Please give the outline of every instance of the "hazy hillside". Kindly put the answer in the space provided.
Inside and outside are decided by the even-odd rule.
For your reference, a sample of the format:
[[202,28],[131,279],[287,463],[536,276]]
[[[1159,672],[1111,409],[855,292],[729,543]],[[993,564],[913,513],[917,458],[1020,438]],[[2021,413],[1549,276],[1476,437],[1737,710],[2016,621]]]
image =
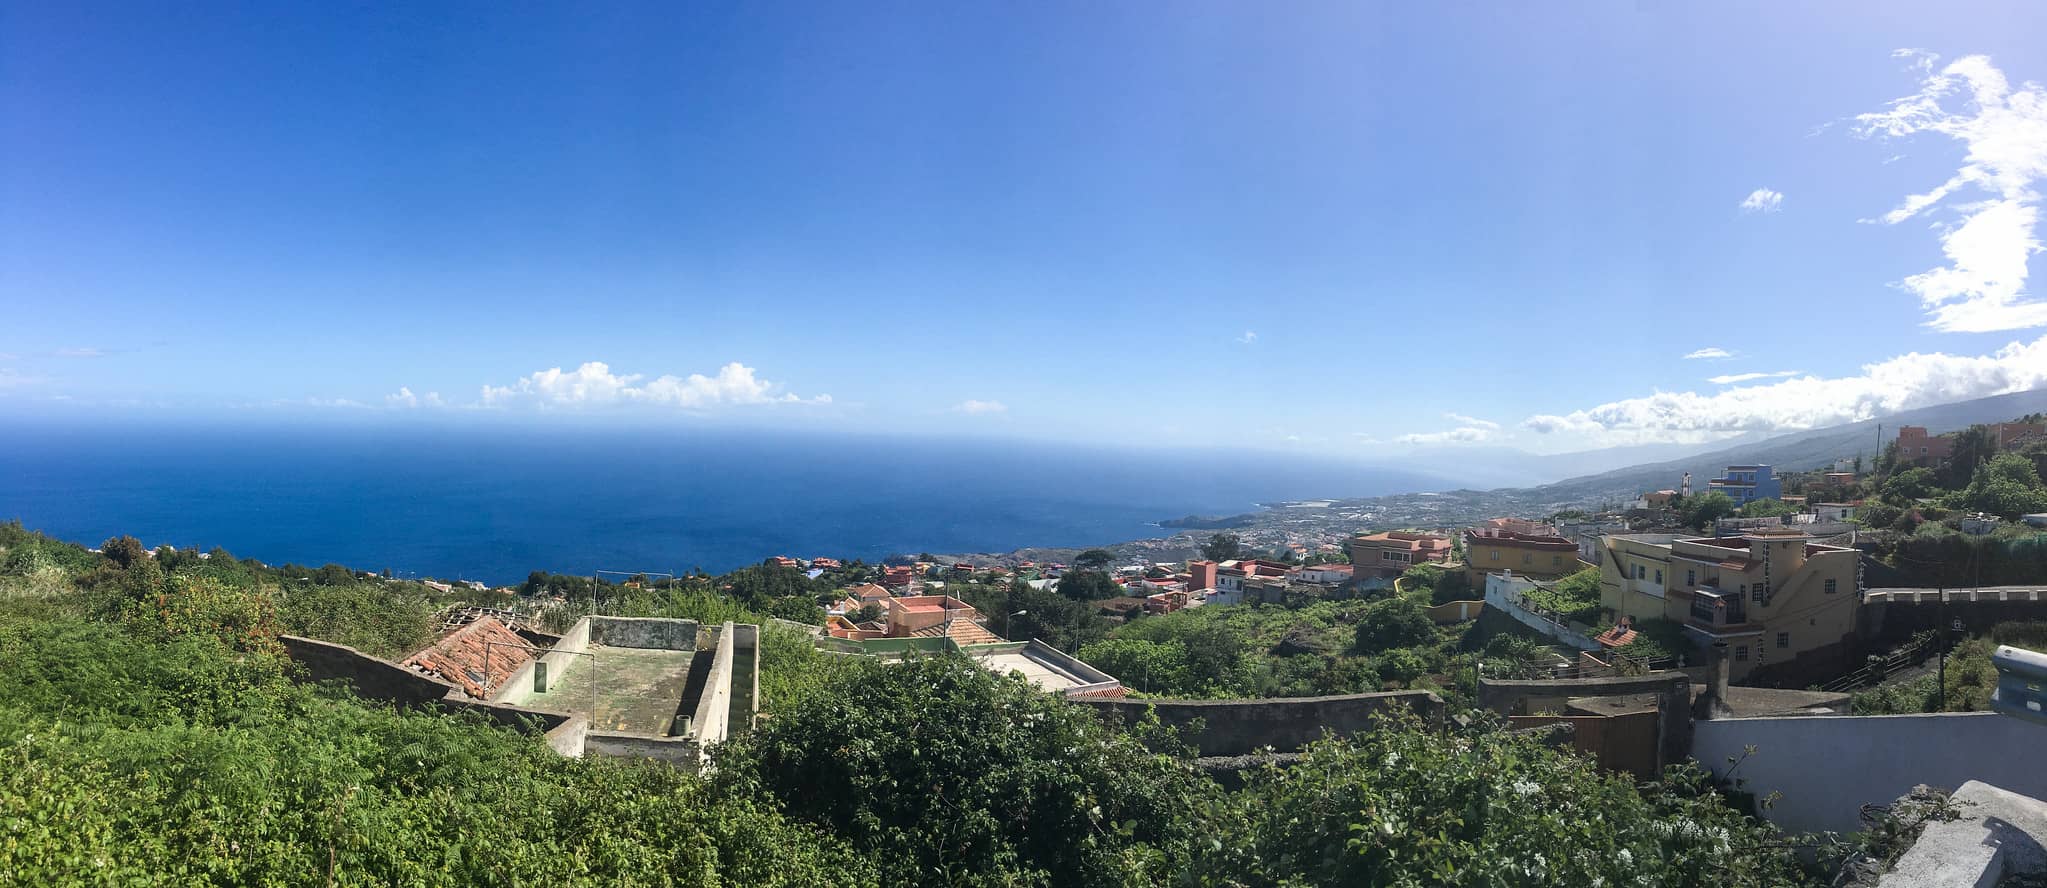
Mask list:
[[1872,459],[1880,452],[1879,425],[1885,442],[1895,437],[1894,430],[1901,425],[1922,425],[1935,432],[1952,431],[1972,424],[2005,421],[2030,413],[2047,411],[2047,390],[2034,390],[1901,412],[1880,419],[1785,435],[1686,457],[1568,479],[1534,489],[1555,494],[1560,498],[1610,495],[1629,496],[1647,490],[1676,487],[1685,471],[1692,473],[1695,489],[1703,489],[1706,479],[1717,477],[1727,465],[1754,463],[1771,465],[1780,471],[1808,471],[1859,453]]

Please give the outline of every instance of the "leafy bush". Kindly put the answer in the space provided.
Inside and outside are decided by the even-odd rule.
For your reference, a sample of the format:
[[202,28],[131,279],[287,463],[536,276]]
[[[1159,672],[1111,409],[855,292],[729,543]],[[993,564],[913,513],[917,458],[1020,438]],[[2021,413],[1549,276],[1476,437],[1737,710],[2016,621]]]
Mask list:
[[836,840],[748,798],[724,796],[698,778],[662,765],[560,758],[540,743],[469,717],[395,712],[290,684],[275,657],[235,651],[217,635],[24,618],[17,612],[0,617],[0,657],[10,664],[10,683],[0,703],[0,820],[9,826],[0,847],[0,873],[23,884],[591,884],[771,885],[876,884],[873,868]]
[[1350,740],[1322,740],[1291,766],[1260,771],[1229,801],[1231,815],[1211,828],[1230,840],[1202,845],[1194,868],[1212,885],[1631,885],[1698,886],[1796,884],[1801,874],[1773,831],[1724,804],[1695,765],[1674,769],[1669,781],[1639,793],[1627,778],[1599,772],[1585,759],[1487,725],[1445,734],[1410,719]]
[[741,788],[768,793],[787,813],[819,824],[877,861],[889,884],[1008,885],[1125,885],[1163,882],[1168,859],[1184,859],[1196,835],[1181,820],[1191,805],[1213,797],[1215,787],[1170,758],[1149,753],[1134,737],[1107,733],[1087,710],[1040,692],[1018,676],[996,676],[963,657],[918,658],[893,666],[863,661],[854,680],[861,689],[856,705],[808,705],[776,718],[719,756],[720,774]]
[[1428,643],[1436,638],[1435,627],[1420,604],[1408,598],[1392,598],[1374,602],[1365,607],[1356,629],[1355,646],[1360,652],[1376,652]]

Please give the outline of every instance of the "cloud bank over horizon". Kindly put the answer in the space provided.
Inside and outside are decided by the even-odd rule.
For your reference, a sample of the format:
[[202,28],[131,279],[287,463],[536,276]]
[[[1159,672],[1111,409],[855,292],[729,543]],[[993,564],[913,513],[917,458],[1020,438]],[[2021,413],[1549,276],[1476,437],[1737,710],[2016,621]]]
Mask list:
[[2029,342],[2013,342],[1988,355],[1970,356],[1915,352],[1864,365],[1859,375],[1830,378],[1809,375],[1768,384],[1737,386],[1711,394],[1668,392],[1610,402],[1564,414],[1537,414],[1524,420],[1520,427],[1540,435],[1578,436],[1599,446],[1666,441],[1688,443],[1749,432],[1792,432],[1865,420],[1916,408],[2047,387],[2047,335]]

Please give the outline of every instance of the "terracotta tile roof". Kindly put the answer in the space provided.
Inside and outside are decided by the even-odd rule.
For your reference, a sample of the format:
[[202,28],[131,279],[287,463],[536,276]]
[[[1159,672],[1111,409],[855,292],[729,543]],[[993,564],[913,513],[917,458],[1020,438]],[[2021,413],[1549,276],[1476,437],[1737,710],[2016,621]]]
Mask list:
[[470,623],[404,660],[402,664],[459,685],[472,697],[486,698],[492,689],[500,686],[509,676],[533,657],[527,642],[498,620],[486,618]]
[[886,588],[872,583],[865,583],[846,589],[848,595],[867,601],[887,599],[893,597]]
[[1635,640],[1638,635],[1637,631],[1624,626],[1617,626],[1598,636],[1594,640],[1604,646],[1611,648],[1623,647]]
[[940,624],[916,630],[911,634],[916,637],[936,637],[948,635],[961,644],[978,644],[999,642],[1003,640],[979,624],[968,620],[953,620],[950,624]]

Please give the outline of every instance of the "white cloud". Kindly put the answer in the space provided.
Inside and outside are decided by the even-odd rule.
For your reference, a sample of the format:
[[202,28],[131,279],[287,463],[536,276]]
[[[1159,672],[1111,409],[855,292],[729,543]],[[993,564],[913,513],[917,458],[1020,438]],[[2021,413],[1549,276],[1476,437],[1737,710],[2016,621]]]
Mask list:
[[666,375],[647,380],[642,374],[614,374],[605,362],[586,362],[573,371],[565,371],[558,367],[533,373],[508,386],[484,386],[480,394],[484,406],[508,406],[526,403],[567,407],[635,404],[696,409],[730,405],[783,403],[823,404],[832,402],[829,394],[807,399],[781,390],[781,384],[756,378],[754,369],[737,362],[727,363],[713,377],[695,373],[685,377]]
[[1715,376],[1705,380],[1711,384],[1722,385],[1772,378],[1787,378],[1799,375],[1802,371],[1790,370],[1788,371],[1762,372],[1753,372]]
[[1447,419],[1464,426],[1469,426],[1492,430],[1500,429],[1500,424],[1492,421],[1464,415],[1453,412],[1447,412],[1442,415]]
[[1455,428],[1444,431],[1399,435],[1394,440],[1400,443],[1419,444],[1469,443],[1487,440],[1495,436],[1500,428],[1499,423],[1447,411],[1444,417],[1460,425]]
[[1864,366],[1860,375],[1828,379],[1808,375],[1763,385],[1734,387],[1711,394],[1691,392],[1663,393],[1612,402],[1562,415],[1530,416],[1521,426],[1541,434],[1576,434],[1596,446],[1657,441],[1700,441],[1745,432],[1779,432],[1816,428],[1869,419],[1904,410],[2043,387],[2047,385],[2047,335],[2031,342],[2014,342],[1989,355],[1971,356],[1911,353]]
[[417,395],[408,388],[402,386],[396,393],[386,396],[385,402],[388,407],[411,409],[424,407],[435,408],[446,406],[438,392],[429,392],[424,395]]
[[1250,344],[1255,342],[1258,338],[1256,332],[1246,329],[1242,335],[1236,338],[1236,341],[1242,344]]
[[[1948,264],[1905,278],[1899,285],[1917,295],[1929,313],[1927,325],[1945,332],[1989,332],[2047,325],[2047,302],[2024,298],[2028,260],[2043,248],[2036,234],[2040,193],[2032,186],[2047,174],[2047,88],[2030,81],[2014,89],[1986,55],[1966,56],[1934,72],[1935,55],[1919,50],[1899,50],[1894,57],[1910,58],[1924,75],[1919,92],[1891,101],[1885,111],[1857,115],[1854,133],[1863,138],[1897,139],[1924,133],[1941,134],[1966,144],[1965,160],[1952,177],[1924,193],[1910,195],[1878,220],[1893,225],[1924,213],[1967,187],[1991,194],[1990,200],[1950,203],[1960,223],[1935,226]],[[1958,98],[1964,110],[1950,112],[1942,102]]]
[[[368,405],[354,400],[342,398],[330,398],[309,397],[300,402],[295,403],[316,407],[356,409],[367,408]],[[281,402],[288,405],[295,402]]]
[[23,387],[36,384],[42,381],[39,377],[22,374],[10,368],[0,368],[0,390]]
[[1734,354],[1719,347],[1705,347],[1683,355],[1684,360],[1712,359],[1716,360],[1732,358]]
[[1431,445],[1436,444],[1456,444],[1481,442],[1491,438],[1497,433],[1494,428],[1474,426],[1463,426],[1457,428],[1437,432],[1404,434],[1394,438],[1398,443]]
[[1000,401],[968,399],[952,408],[957,412],[973,415],[1002,413],[1007,411],[1007,406]]
[[1767,213],[1778,211],[1783,200],[1783,193],[1767,188],[1758,188],[1749,194],[1739,205],[1741,210],[1746,213],[1762,212]]
[[105,356],[105,352],[101,349],[95,347],[62,348],[55,352],[55,356],[66,358],[96,358]]

